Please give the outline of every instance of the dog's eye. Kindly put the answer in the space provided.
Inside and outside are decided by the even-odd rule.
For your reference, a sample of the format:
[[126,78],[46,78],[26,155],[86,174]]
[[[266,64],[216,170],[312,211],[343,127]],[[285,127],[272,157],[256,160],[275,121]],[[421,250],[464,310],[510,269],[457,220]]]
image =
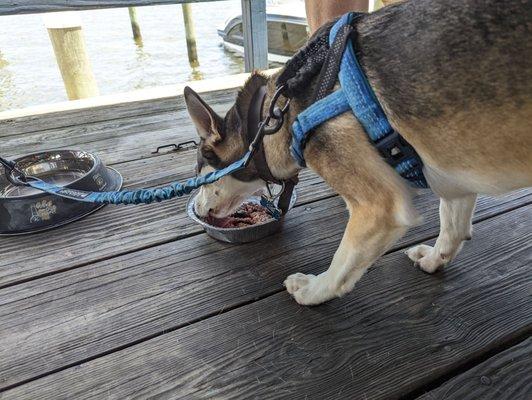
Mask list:
[[210,163],[215,163],[218,159],[218,157],[214,152],[210,151],[206,151],[203,153],[203,157]]

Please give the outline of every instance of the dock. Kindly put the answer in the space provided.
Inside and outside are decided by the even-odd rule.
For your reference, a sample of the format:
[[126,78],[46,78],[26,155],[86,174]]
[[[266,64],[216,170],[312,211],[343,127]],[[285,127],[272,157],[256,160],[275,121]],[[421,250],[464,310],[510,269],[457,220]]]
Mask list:
[[[211,239],[185,213],[186,197],[157,204],[134,206],[108,206],[82,220],[51,231],[26,236],[0,237],[0,399],[7,399],[351,399],[457,399],[527,399],[532,395],[531,291],[532,287],[532,190],[521,190],[497,198],[479,197],[474,220],[474,235],[453,263],[433,276],[415,268],[403,251],[417,243],[433,243],[438,233],[438,199],[430,193],[416,197],[415,204],[425,222],[414,228],[371,268],[349,295],[315,307],[300,307],[282,287],[285,277],[295,272],[318,273],[327,269],[348,220],[344,202],[312,170],[303,171],[296,206],[287,216],[283,231],[257,242],[242,245],[226,244]],[[159,146],[197,138],[186,110],[180,85],[150,91],[81,100],[68,103],[0,113],[0,153],[9,157],[59,148],[80,149],[95,153],[123,175],[125,188],[154,187],[194,176],[195,149],[151,154]],[[229,109],[246,75],[226,79],[217,87],[210,82],[197,82],[195,87],[219,113]]]

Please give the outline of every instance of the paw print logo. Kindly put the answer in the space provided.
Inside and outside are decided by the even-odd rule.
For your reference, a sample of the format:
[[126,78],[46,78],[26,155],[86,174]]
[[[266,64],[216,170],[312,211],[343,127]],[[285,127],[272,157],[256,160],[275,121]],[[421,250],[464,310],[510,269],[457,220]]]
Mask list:
[[56,214],[57,210],[56,204],[55,206],[52,201],[48,200],[44,200],[34,204],[31,208],[31,214],[30,222],[34,223],[37,222],[50,220],[52,215]]

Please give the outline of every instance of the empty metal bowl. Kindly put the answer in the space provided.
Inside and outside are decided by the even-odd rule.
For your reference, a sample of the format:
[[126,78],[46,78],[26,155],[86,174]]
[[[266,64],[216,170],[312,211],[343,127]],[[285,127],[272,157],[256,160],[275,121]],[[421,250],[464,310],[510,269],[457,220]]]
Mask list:
[[[66,199],[46,193],[30,187],[13,185],[7,178],[4,171],[0,166],[0,235],[26,234],[45,230],[57,227],[79,219],[99,209],[103,206]],[[119,190],[122,185],[122,176],[115,170],[105,166],[98,157],[88,152],[72,150],[58,150],[29,155],[14,160],[19,168],[25,175],[36,177],[44,181],[59,186],[88,191],[112,191]]]
[[[282,227],[284,220],[284,216],[278,220],[273,219],[260,223],[244,227],[234,228],[221,228],[209,224],[195,214],[194,205],[196,196],[191,196],[188,201],[187,208],[188,215],[196,222],[204,228],[207,234],[215,239],[225,242],[234,243],[245,243],[255,241],[261,239],[279,231]],[[297,197],[295,188],[290,201],[289,210],[293,208]],[[253,196],[245,201],[260,204],[260,197]]]

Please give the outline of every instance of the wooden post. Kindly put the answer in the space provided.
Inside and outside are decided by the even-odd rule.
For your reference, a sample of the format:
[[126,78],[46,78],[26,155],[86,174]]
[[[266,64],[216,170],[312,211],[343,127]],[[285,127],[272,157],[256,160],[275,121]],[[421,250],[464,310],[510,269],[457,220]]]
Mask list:
[[44,15],[45,23],[50,37],[56,58],[57,63],[61,73],[69,100],[98,96],[99,92],[97,86],[88,56],[86,51],[84,39],[81,27],[81,20],[75,12],[59,12]]
[[245,70],[249,72],[255,69],[266,69],[268,66],[268,39],[266,15],[266,4],[265,0],[241,0],[242,8],[243,31],[244,37]]
[[142,37],[139,24],[137,18],[136,8],[134,7],[128,7],[129,14],[133,36],[133,37],[135,41],[138,45],[142,45]]
[[196,43],[195,31],[194,24],[192,16],[191,4],[187,3],[182,3],[182,9],[184,21],[186,36],[187,49],[189,62],[191,67],[195,68],[199,66]]

